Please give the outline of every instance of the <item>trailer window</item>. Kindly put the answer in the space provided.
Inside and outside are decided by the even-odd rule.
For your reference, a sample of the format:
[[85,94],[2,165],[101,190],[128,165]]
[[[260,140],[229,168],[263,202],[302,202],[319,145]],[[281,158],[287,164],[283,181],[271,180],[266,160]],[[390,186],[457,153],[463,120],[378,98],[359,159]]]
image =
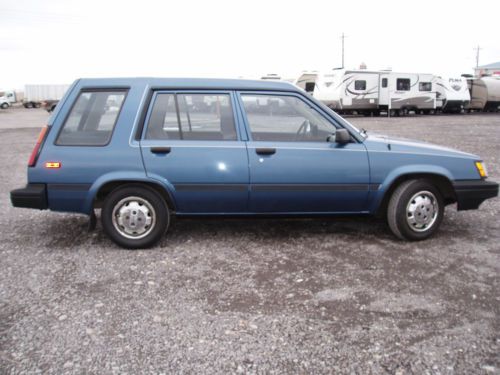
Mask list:
[[366,81],[364,80],[357,80],[354,82],[355,90],[361,91],[366,90]]
[[397,91],[410,91],[411,86],[410,79],[408,79],[398,78],[396,82],[397,84]]
[[91,146],[104,146],[109,142],[125,97],[127,91],[86,91],[80,93],[56,140],[56,145]]
[[305,87],[305,91],[310,93],[314,92],[315,86],[315,82],[306,82]]
[[426,92],[432,91],[432,83],[430,82],[420,82],[419,85],[419,91],[428,91]]
[[388,84],[388,79],[386,78],[382,78],[382,83],[381,81],[382,88],[386,88]]

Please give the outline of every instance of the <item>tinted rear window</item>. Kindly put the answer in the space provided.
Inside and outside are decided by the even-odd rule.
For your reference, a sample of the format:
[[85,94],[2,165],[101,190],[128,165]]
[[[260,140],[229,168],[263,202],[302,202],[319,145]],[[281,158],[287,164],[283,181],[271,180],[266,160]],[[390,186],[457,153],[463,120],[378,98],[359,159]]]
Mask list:
[[95,146],[103,146],[109,143],[116,121],[126,95],[126,91],[86,91],[80,93],[56,140],[56,145]]

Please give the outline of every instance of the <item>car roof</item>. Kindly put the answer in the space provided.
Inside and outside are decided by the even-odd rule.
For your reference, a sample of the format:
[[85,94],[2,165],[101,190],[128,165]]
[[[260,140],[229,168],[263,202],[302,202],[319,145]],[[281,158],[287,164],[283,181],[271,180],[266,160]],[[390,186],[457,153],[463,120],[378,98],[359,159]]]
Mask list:
[[78,80],[78,84],[82,87],[98,87],[143,86],[148,86],[152,88],[181,89],[213,89],[250,90],[272,90],[301,91],[291,83],[282,81],[262,80],[232,79],[198,78],[164,78],[142,77],[135,77],[133,78],[82,78]]

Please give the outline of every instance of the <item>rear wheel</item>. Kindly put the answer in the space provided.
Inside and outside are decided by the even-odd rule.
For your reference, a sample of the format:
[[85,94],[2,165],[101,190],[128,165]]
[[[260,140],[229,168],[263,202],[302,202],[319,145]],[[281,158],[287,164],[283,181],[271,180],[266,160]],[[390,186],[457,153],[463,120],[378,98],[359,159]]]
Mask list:
[[427,239],[437,231],[442,221],[444,213],[444,204],[442,196],[439,190],[430,181],[420,179],[406,181],[396,188],[390,199],[387,212],[387,217],[389,226],[393,233],[399,238],[405,240],[415,241]]
[[128,185],[112,191],[105,200],[102,211],[102,222],[104,230],[109,237],[117,244],[125,248],[134,249],[151,247],[159,241],[167,230],[169,223],[169,213],[167,205],[161,196],[155,191],[139,185]]

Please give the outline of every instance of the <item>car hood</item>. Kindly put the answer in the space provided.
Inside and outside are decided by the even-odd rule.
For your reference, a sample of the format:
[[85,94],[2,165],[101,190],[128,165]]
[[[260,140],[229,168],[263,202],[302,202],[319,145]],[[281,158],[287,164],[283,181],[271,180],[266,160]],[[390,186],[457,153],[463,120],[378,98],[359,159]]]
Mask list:
[[385,149],[396,152],[402,152],[420,154],[428,154],[461,157],[471,159],[480,160],[479,156],[469,153],[464,152],[451,148],[420,141],[413,140],[378,134],[369,133],[364,141],[368,151],[373,150],[380,150],[380,147],[383,145]]

